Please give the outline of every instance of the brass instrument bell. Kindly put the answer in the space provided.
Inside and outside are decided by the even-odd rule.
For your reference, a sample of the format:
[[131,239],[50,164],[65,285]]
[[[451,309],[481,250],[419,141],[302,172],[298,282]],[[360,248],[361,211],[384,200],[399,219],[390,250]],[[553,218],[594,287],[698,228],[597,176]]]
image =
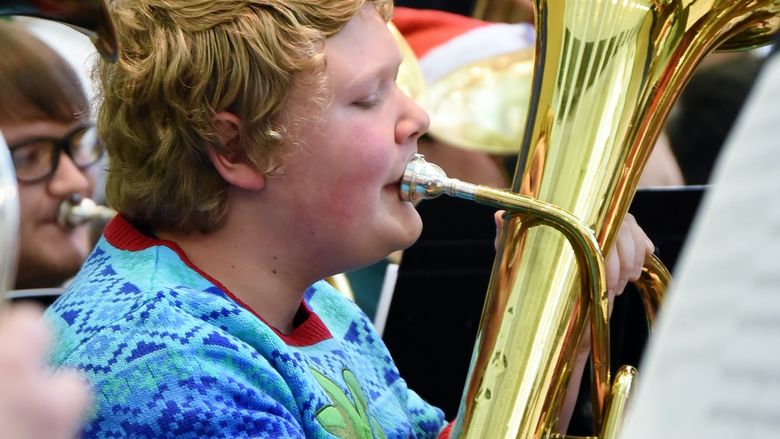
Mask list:
[[479,60],[460,67],[429,84],[418,103],[430,114],[429,134],[456,147],[499,155],[515,155],[519,150],[519,140],[524,129],[531,89],[531,77],[533,70],[533,48],[529,47]]
[[[530,198],[567,213],[591,231],[602,252],[611,246],[630,203],[642,171],[672,105],[702,57],[719,46],[723,49],[750,48],[769,42],[780,26],[780,0],[697,0],[675,1],[635,0],[535,0],[536,50],[528,117],[520,147],[512,193]],[[564,432],[554,431],[582,333],[589,329],[592,341],[594,433],[605,439],[616,437],[621,421],[613,416],[622,412],[635,371],[625,369],[613,386],[609,368],[607,296],[585,277],[582,261],[593,256],[578,253],[570,238],[557,227],[536,227],[541,220],[523,209],[505,221],[460,408],[451,438],[559,438]],[[497,198],[502,194],[469,188],[455,192],[475,200],[485,194]],[[449,187],[445,180],[431,180],[436,192]],[[522,198],[507,195],[503,200],[511,205]]]

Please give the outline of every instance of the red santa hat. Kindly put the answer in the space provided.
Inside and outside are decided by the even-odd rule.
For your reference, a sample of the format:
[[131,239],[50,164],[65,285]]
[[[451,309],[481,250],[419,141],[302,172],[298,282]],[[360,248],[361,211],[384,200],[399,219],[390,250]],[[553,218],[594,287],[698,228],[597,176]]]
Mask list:
[[533,46],[534,38],[534,30],[532,25],[528,23],[509,24],[487,22],[469,17],[444,11],[396,7],[392,21],[416,54],[423,72],[428,82],[432,83],[458,67],[486,58],[516,51]]
[[[397,7],[392,22],[416,56],[425,85],[423,93],[408,92],[432,115],[429,132],[432,136],[456,146],[499,154],[516,153],[518,140],[522,134],[529,95],[534,39],[534,27],[529,23],[515,24],[491,23],[448,12]],[[490,69],[471,69],[484,63],[490,64]],[[406,80],[399,77],[399,85]]]

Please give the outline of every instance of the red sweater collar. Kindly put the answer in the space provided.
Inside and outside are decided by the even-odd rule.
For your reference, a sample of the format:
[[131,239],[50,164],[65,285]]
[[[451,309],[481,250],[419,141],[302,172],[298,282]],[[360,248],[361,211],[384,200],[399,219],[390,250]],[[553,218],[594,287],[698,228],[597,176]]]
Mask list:
[[157,246],[164,246],[175,252],[186,265],[211,282],[221,290],[230,298],[253,314],[276,333],[285,343],[291,346],[309,346],[332,337],[331,333],[319,317],[310,308],[306,302],[302,300],[299,312],[301,321],[289,335],[285,335],[269,324],[253,309],[236,296],[221,283],[193,263],[182,249],[174,242],[145,235],[130,223],[121,215],[117,215],[104,229],[103,235],[111,245],[122,250],[133,251],[138,251]]

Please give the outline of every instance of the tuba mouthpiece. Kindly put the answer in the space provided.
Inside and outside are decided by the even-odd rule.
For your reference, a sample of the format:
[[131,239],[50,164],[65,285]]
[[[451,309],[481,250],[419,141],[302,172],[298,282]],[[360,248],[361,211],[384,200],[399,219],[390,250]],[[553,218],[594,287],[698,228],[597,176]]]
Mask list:
[[400,185],[400,197],[405,201],[415,202],[426,199],[432,199],[444,194],[460,198],[473,199],[476,186],[472,184],[463,182],[457,179],[447,177],[446,173],[437,165],[427,162],[422,154],[415,154],[406,166]]

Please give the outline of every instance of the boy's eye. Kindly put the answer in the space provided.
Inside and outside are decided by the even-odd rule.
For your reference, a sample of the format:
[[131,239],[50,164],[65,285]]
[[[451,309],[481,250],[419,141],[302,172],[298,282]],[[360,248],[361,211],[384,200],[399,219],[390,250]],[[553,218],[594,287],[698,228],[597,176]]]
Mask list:
[[374,99],[370,99],[368,100],[363,100],[354,102],[353,105],[359,108],[364,109],[371,109],[376,107],[378,102],[378,100]]

